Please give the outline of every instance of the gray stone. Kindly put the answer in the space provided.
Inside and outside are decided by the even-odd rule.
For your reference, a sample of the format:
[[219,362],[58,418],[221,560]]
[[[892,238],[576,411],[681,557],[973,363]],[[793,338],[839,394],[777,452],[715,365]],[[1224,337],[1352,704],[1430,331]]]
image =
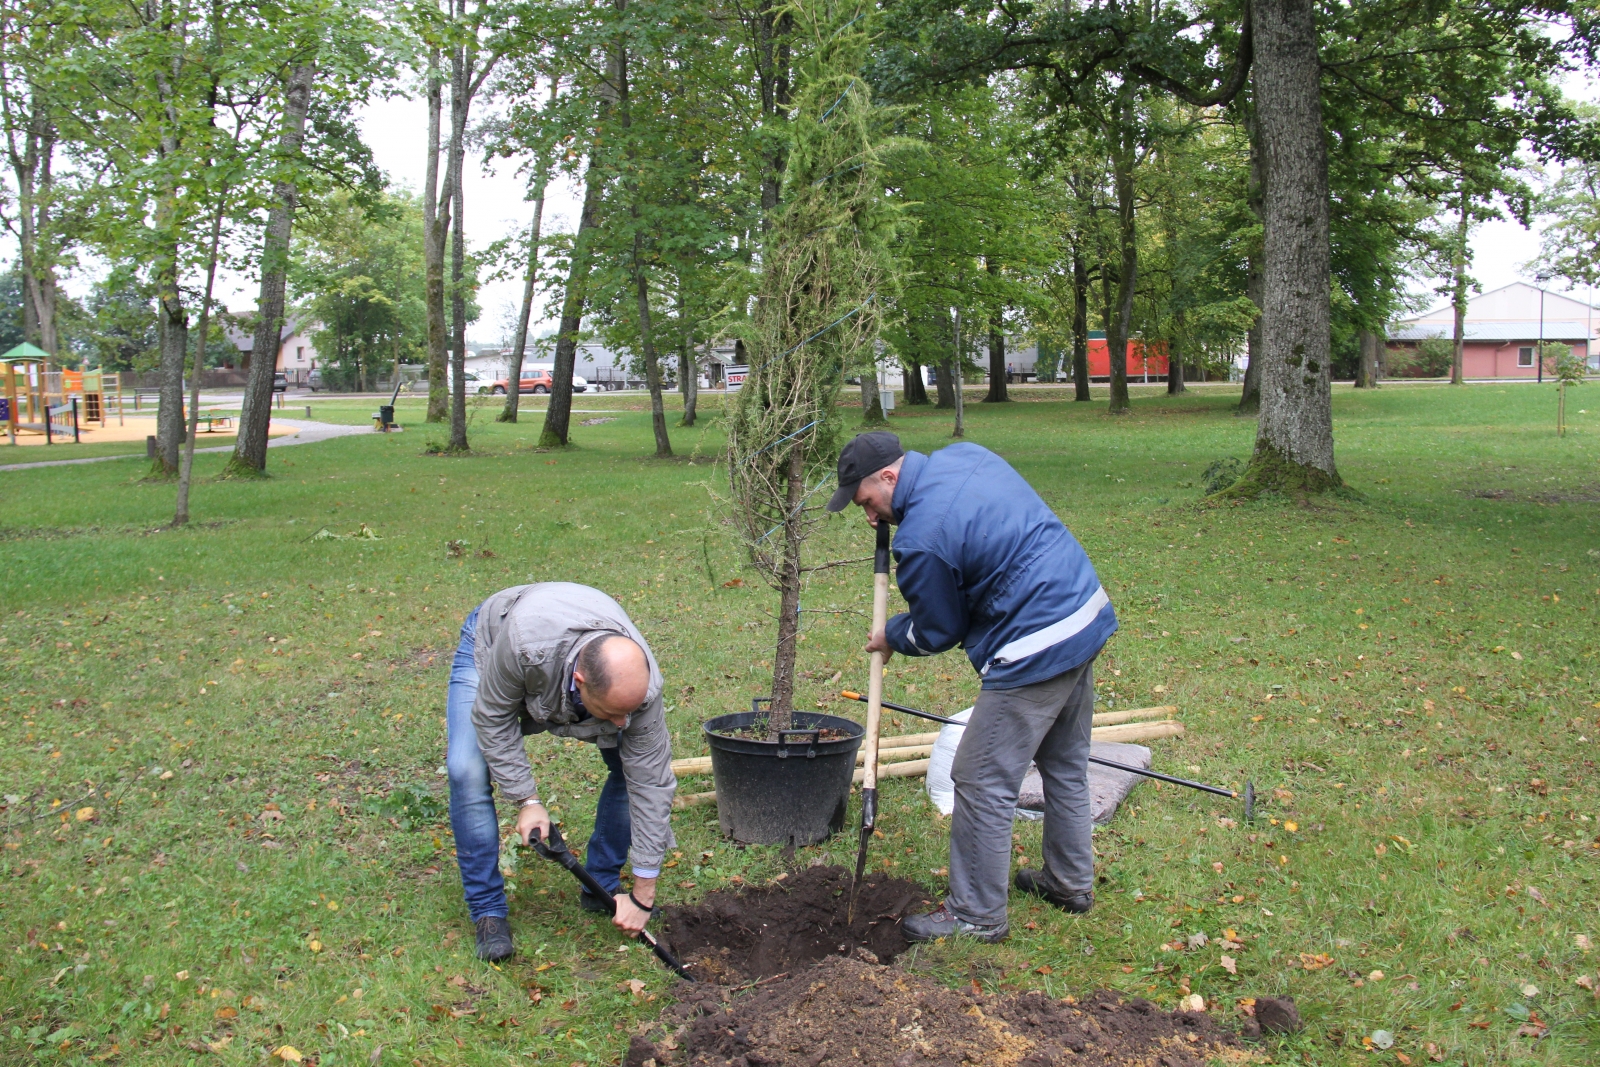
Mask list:
[[[1090,763],[1088,776],[1093,821],[1098,825],[1109,821],[1133,787],[1143,780],[1141,776]],[[1150,748],[1139,745],[1098,741],[1091,744],[1091,755],[1128,765],[1148,769],[1152,760]],[[1022,784],[1017,806],[1020,811],[1042,812],[1044,807],[1043,784],[1037,769],[1031,766]]]

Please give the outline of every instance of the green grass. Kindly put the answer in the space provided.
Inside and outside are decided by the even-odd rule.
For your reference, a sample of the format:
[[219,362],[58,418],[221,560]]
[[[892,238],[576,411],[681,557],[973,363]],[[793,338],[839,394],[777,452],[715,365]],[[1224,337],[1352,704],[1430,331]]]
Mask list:
[[[654,461],[643,398],[583,397],[576,407],[616,409],[615,421],[574,428],[574,448],[536,451],[540,416],[504,427],[488,405],[473,422],[473,457],[424,457],[419,401],[401,407],[405,434],[348,438],[270,453],[268,482],[215,482],[226,455],[198,457],[193,527],[168,532],[173,487],[141,483],[142,465],[107,464],[0,474],[0,793],[19,798],[0,810],[0,1061],[255,1064],[284,1043],[325,1064],[387,1064],[616,1063],[632,1027],[660,1011],[670,983],[652,959],[579,910],[564,871],[514,857],[513,921],[522,954],[501,970],[474,962],[445,822],[396,818],[392,789],[442,795],[445,668],[464,614],[499,586],[554,577],[597,584],[627,605],[662,660],[677,754],[703,754],[696,724],[765,692],[774,599],[742,564],[719,513],[718,423],[672,431],[679,460]],[[1568,438],[1554,438],[1552,387],[1340,389],[1335,404],[1341,473],[1362,499],[1204,507],[1196,484],[1211,459],[1248,454],[1254,432],[1222,390],[1170,401],[1150,389],[1127,418],[1059,400],[966,408],[970,438],[1003,452],[1062,515],[1090,552],[1123,622],[1096,669],[1104,706],[1179,705],[1188,735],[1154,743],[1157,768],[1264,791],[1257,826],[1219,799],[1145,784],[1097,839],[1102,879],[1094,912],[1073,918],[1019,898],[1004,947],[925,947],[907,962],[948,982],[1079,994],[1105,985],[1171,1005],[1189,988],[1234,1018],[1239,997],[1292,992],[1308,1028],[1270,1051],[1276,1062],[1370,1063],[1361,1038],[1382,1028],[1418,1063],[1433,1042],[1449,1063],[1593,1063],[1600,1037],[1594,996],[1574,981],[1600,968],[1575,935],[1599,939],[1596,620],[1600,617],[1599,416],[1575,414]],[[855,715],[827,681],[864,685],[863,622],[871,581],[863,565],[820,574],[807,591],[801,702]],[[662,885],[668,901],[780,871],[778,851],[722,843],[712,808],[677,815],[681,856]],[[946,831],[913,779],[887,781],[874,863],[942,889]],[[585,836],[603,767],[588,747],[531,739],[539,777],[577,839]],[[954,655],[890,663],[889,698],[947,712],[971,703],[973,672]],[[949,413],[904,408],[892,421],[910,448],[947,442]],[[854,514],[823,528],[816,557],[865,555],[867,528]],[[365,421],[371,403],[316,401],[317,416]],[[847,833],[795,859],[851,860],[855,839]],[[1237,932],[1237,976],[1220,967],[1223,930]],[[1040,826],[1021,824],[1016,851],[1037,857]],[[382,540],[310,540],[367,524]],[[1201,930],[1213,943],[1189,952],[1161,947]],[[1517,1036],[1530,1011],[1550,1028],[1544,1039]]]

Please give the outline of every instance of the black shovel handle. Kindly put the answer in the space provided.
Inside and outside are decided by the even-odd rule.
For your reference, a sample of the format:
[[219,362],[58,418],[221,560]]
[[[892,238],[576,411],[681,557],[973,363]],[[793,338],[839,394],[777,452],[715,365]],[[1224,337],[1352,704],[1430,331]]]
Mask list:
[[[548,841],[537,836],[533,837],[533,847],[543,857],[557,862],[573,874],[589,893],[604,902],[609,912],[614,916],[616,911],[615,899],[573,854],[562,838],[558,824],[551,824]],[[662,962],[687,981],[696,981],[684,965],[647,930],[640,930],[636,938],[648,947]]]

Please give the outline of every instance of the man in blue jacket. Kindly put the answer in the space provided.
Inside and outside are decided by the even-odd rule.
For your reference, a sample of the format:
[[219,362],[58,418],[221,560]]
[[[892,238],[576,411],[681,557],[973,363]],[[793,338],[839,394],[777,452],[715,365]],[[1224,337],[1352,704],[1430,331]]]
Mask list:
[[950,893],[938,910],[903,921],[908,940],[924,941],[959,933],[998,943],[1008,935],[1007,887],[1015,806],[1030,760],[1039,767],[1045,794],[1043,869],[1017,871],[1016,886],[1071,912],[1084,913],[1093,905],[1092,822],[1087,773],[1093,705],[1092,661],[1117,627],[1114,611],[1082,547],[1027,482],[999,456],[973,443],[957,443],[929,455],[904,451],[896,435],[880,431],[858,435],[840,452],[838,489],[827,507],[836,512],[853,502],[861,506],[871,526],[885,521],[899,526],[893,544],[897,584],[909,607],[872,636],[866,650],[925,657],[961,645],[981,679],[981,690],[952,767],[955,795],[950,847]]

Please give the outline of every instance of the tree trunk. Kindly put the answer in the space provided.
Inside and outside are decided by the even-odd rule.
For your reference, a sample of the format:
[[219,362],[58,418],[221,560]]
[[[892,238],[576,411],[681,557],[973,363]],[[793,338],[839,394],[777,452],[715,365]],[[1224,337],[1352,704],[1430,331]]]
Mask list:
[[1266,184],[1264,202],[1261,407],[1255,451],[1243,476],[1227,493],[1247,497],[1269,489],[1299,496],[1326,491],[1342,484],[1334,463],[1329,360],[1330,276],[1328,168],[1320,99],[1320,68],[1313,0],[1254,0],[1255,46],[1253,78]]
[[697,417],[698,381],[699,363],[694,351],[691,325],[688,319],[684,277],[679,273],[676,277],[676,315],[678,331],[678,348],[677,367],[679,378],[679,388],[683,398],[683,413],[679,425],[685,427],[694,427]]
[[1167,392],[1169,396],[1182,394],[1187,392],[1181,353],[1176,342],[1169,342],[1168,362],[1169,368],[1167,376]]
[[991,326],[988,333],[989,374],[990,378],[989,389],[984,402],[1009,402],[1007,383],[1006,348],[1003,328],[996,324]]
[[451,359],[450,433],[448,452],[470,452],[466,424],[465,338],[466,318],[464,220],[464,165],[466,128],[471,95],[470,84],[476,57],[475,49],[466,44],[458,44],[451,49],[451,133],[447,169],[453,207],[451,239],[450,285]]
[[442,89],[439,48],[435,47],[430,50],[427,72],[428,153],[423,200],[424,292],[429,390],[426,422],[444,422],[448,417],[448,345],[445,309],[445,258],[453,195],[448,176],[441,191],[439,187],[439,162],[442,149]]
[[[760,99],[762,124],[777,126],[786,121],[790,98],[790,47],[788,40],[792,20],[777,0],[758,0],[758,5],[750,18]],[[770,228],[778,207],[783,173],[786,165],[785,139],[774,130],[763,141],[760,189],[763,233]]]
[[518,420],[521,370],[524,360],[532,306],[536,286],[543,212],[545,201],[545,184],[542,177],[538,196],[535,202],[535,213],[530,234],[529,260],[508,378],[507,399],[497,421],[515,424]]
[[[1257,251],[1252,251],[1247,259],[1246,294],[1257,309],[1257,317],[1247,333],[1247,360],[1240,400],[1236,415],[1255,415],[1259,413],[1262,356],[1261,311],[1264,299],[1263,291],[1262,255]],[[1265,176],[1262,169],[1260,135],[1254,107],[1248,104],[1242,109],[1249,150],[1249,183],[1246,202],[1258,220],[1264,216]]]
[[47,353],[46,371],[51,369],[59,353],[56,312],[59,294],[53,250],[45,247],[50,219],[48,212],[53,183],[53,155],[56,131],[45,105],[36,93],[30,101],[26,125],[22,132],[23,149],[17,152],[14,135],[8,139],[9,154],[17,184],[17,211],[19,254],[23,292],[23,337]]
[[887,422],[883,409],[880,391],[876,377],[876,366],[862,369],[859,379],[863,410],[863,424],[885,426]]
[[[987,344],[989,360],[989,389],[984,402],[1009,402],[1003,315],[1005,309],[1001,305],[989,325]],[[986,257],[986,269],[991,278],[999,280],[1000,268],[999,261],[991,257]]]
[[1090,379],[1087,354],[1088,344],[1088,309],[1089,275],[1080,248],[1074,244],[1072,255],[1073,281],[1072,366],[1075,402],[1090,402]]
[[199,336],[195,351],[192,390],[187,426],[187,436],[180,468],[173,523],[174,527],[185,525],[189,520],[189,504],[200,398],[200,386],[205,359],[211,302],[213,295],[222,223],[225,212],[228,192],[226,188],[219,193],[218,203],[213,216],[207,261],[206,283],[199,319]]
[[915,359],[905,358],[902,360],[903,372],[903,400],[909,406],[920,406],[929,404],[923,374],[923,364]]
[[793,702],[802,577],[801,566],[801,550],[804,538],[801,512],[805,497],[802,450],[796,447],[791,453],[786,479],[785,553],[779,575],[780,599],[768,729],[770,738],[776,739],[779,730],[788,730],[792,724]]
[[652,418],[656,449],[655,455],[659,458],[671,457],[673,453],[668,432],[664,410],[661,367],[654,341],[649,298],[648,281],[642,262],[642,237],[636,230],[634,240],[632,271],[634,278],[641,344],[647,385],[650,394]]
[[178,474],[180,446],[184,435],[183,376],[187,355],[188,313],[182,302],[177,276],[180,252],[175,244],[163,258],[158,274],[158,302],[160,318],[160,365],[161,373],[157,427],[157,453],[151,471],[151,477],[167,478]]
[[[258,477],[265,472],[274,376],[284,320],[286,280],[293,223],[298,204],[298,185],[293,179],[281,179],[274,183],[274,201],[268,213],[261,259],[257,320],[254,331],[251,366],[244,396],[235,447],[224,471],[224,477]],[[301,155],[315,67],[307,62],[292,69],[286,86],[286,101],[277,154],[281,161],[297,160]]]
[[591,264],[590,244],[592,232],[598,224],[597,218],[602,191],[602,177],[592,157],[586,174],[585,195],[570,260],[563,302],[562,318],[554,352],[553,382],[540,439],[541,447],[559,447],[568,444],[570,424],[572,385],[576,351],[586,300],[587,282]]
[[1377,334],[1369,330],[1361,330],[1359,337],[1359,357],[1355,388],[1377,388],[1377,374],[1380,340]]
[[1120,257],[1115,309],[1108,307],[1106,328],[1110,369],[1110,414],[1123,414],[1131,409],[1127,377],[1127,352],[1138,268],[1134,176],[1135,151],[1133,121],[1128,87],[1119,92],[1112,133],[1114,145],[1112,156],[1118,215],[1118,233]]
[[938,362],[935,366],[937,374],[936,385],[937,409],[953,409],[955,405],[955,396],[953,386],[954,361],[947,357]]
[[1469,253],[1468,241],[1469,231],[1466,193],[1462,192],[1459,199],[1459,223],[1452,258],[1453,351],[1451,369],[1451,384],[1456,385],[1464,384],[1464,327],[1468,298],[1467,262]]

